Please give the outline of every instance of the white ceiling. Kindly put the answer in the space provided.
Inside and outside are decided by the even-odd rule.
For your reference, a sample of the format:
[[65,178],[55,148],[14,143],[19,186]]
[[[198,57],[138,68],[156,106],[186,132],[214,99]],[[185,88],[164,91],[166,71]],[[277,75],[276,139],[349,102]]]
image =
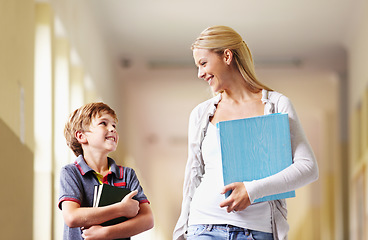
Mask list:
[[349,29],[355,8],[357,0],[230,0],[226,1],[208,0],[188,0],[184,1],[164,0],[137,0],[133,1],[117,0],[87,0],[97,19],[96,23],[102,30],[111,55],[116,61],[142,59],[149,61],[181,62],[188,63],[192,61],[191,56],[190,45],[203,29],[209,26],[216,25],[227,25],[233,28],[241,34],[252,50],[256,63],[270,63],[294,60],[309,64],[313,63],[331,68],[339,69],[344,68],[345,59],[344,46],[349,34]]

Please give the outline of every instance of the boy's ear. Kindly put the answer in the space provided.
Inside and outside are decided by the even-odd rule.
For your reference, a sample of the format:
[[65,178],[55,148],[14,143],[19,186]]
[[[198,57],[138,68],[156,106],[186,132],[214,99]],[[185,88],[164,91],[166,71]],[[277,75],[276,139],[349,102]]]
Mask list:
[[76,131],[75,136],[75,137],[80,144],[84,144],[87,143],[87,139],[85,135],[82,131]]
[[229,49],[225,49],[224,52],[224,60],[228,66],[229,65],[230,65],[233,59],[233,52]]

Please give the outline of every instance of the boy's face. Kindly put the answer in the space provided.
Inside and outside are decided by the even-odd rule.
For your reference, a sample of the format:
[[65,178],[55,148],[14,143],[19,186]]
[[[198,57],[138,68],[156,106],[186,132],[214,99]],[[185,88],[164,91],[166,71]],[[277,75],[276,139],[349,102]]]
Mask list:
[[116,129],[117,124],[114,118],[109,114],[102,112],[100,116],[98,115],[92,119],[88,130],[83,133],[86,139],[88,148],[89,148],[93,151],[107,152],[107,153],[115,151],[117,147],[119,136]]

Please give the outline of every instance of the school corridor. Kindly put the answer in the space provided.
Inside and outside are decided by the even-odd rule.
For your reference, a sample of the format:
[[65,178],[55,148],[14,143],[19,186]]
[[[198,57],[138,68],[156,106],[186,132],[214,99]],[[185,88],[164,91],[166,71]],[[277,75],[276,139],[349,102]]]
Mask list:
[[117,151],[111,154],[118,164],[134,168],[149,199],[155,218],[155,225],[153,229],[133,237],[132,240],[170,240],[181,209],[183,179],[187,155],[187,135],[189,115],[194,106],[213,96],[207,83],[197,78],[197,69],[192,59],[191,44],[203,29],[213,25],[227,25],[239,32],[247,43],[253,54],[257,75],[265,84],[289,97],[292,101],[318,161],[319,180],[296,191],[296,197],[288,199],[289,240],[368,240],[368,1],[362,0],[306,0],[296,1],[206,0],[200,1],[138,0],[134,1],[114,0],[0,0],[0,161],[3,180],[0,202],[0,239],[62,240],[63,218],[58,206],[59,174],[62,165],[74,162],[75,157],[64,141],[63,130],[68,114],[85,103],[103,101],[117,112],[120,139]]

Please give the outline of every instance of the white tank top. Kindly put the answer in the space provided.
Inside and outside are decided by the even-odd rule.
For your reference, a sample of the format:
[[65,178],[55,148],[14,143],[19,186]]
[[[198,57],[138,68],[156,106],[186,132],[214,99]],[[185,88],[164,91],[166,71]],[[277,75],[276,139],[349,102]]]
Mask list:
[[202,152],[205,168],[204,174],[201,182],[195,192],[190,206],[189,225],[202,224],[228,224],[244,228],[266,232],[272,232],[271,221],[271,211],[269,202],[255,203],[246,208],[245,210],[234,213],[227,213],[226,208],[220,208],[219,206],[221,202],[225,200],[225,196],[220,193],[224,185],[223,180],[222,165],[220,149],[217,133],[217,128],[211,123],[209,123],[202,145]]

